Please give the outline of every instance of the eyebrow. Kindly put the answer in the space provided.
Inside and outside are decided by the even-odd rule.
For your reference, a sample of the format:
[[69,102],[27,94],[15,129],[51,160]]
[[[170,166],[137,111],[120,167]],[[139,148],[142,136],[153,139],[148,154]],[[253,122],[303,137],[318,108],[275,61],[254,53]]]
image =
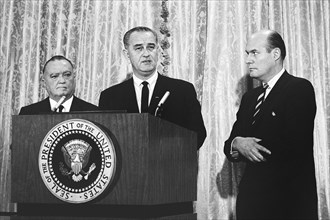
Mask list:
[[133,45],[133,47],[139,47],[143,45],[144,44],[137,44]]
[[[142,44],[137,44],[133,45],[133,47],[139,47],[144,45]],[[148,43],[147,46],[152,46],[150,45],[154,46],[157,44],[154,43]]]
[[247,54],[255,52],[259,52],[258,51],[257,49],[253,49],[251,50],[247,51],[249,50],[245,50],[245,51]]
[[71,73],[72,75],[73,72],[69,70],[61,72],[52,72],[48,74],[50,75],[58,74]]

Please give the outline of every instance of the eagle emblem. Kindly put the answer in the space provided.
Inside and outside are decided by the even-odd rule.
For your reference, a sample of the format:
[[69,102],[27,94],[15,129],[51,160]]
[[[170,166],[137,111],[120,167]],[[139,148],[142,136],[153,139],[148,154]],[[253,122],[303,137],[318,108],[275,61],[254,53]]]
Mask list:
[[89,161],[90,153],[92,149],[92,148],[88,143],[84,141],[79,139],[75,139],[68,142],[63,146],[62,145],[61,151],[63,152],[64,160],[66,165],[72,169],[69,172],[68,170],[64,168],[64,164],[60,162],[60,170],[63,175],[71,176],[72,180],[76,182],[82,181],[83,176],[86,181],[88,177],[96,167],[95,163],[92,164],[89,168],[87,172],[84,170]]
[[109,131],[105,131],[99,126],[88,120],[77,118],[62,121],[54,126],[47,134],[42,141],[39,152],[38,162],[40,175],[45,185],[52,194],[57,198],[65,202],[77,204],[84,203],[93,200],[104,193],[112,183],[115,175],[117,161],[116,157],[115,146],[111,140]]

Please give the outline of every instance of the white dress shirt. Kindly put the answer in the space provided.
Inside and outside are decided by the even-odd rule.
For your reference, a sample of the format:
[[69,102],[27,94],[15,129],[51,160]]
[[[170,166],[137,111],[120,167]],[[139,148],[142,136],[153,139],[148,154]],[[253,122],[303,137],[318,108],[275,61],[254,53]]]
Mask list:
[[139,111],[141,114],[141,106],[142,90],[143,86],[142,82],[147,81],[148,83],[149,95],[148,100],[148,104],[149,106],[150,102],[155,86],[158,77],[158,73],[156,71],[150,78],[146,80],[142,80],[137,77],[133,74],[133,79],[136,96],[136,98],[138,105]]
[[267,82],[268,86],[268,89],[267,87],[265,95],[264,100],[265,100],[272,89],[275,85],[276,83],[283,74],[285,70],[283,67],[282,70],[274,76],[271,80]]
[[[69,112],[72,104],[73,98],[73,96],[70,97],[72,98],[70,98],[63,103],[62,104],[63,108],[64,107],[62,111],[63,112]],[[50,98],[49,97],[51,109],[54,109],[57,103],[58,102],[54,100]],[[57,109],[56,112],[59,112],[59,109]]]

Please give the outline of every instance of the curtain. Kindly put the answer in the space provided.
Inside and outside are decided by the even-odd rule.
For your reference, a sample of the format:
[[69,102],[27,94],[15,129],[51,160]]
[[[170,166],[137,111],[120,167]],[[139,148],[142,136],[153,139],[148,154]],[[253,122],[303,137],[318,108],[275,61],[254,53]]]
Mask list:
[[330,63],[329,28],[330,21],[329,12],[330,7],[328,1],[284,1],[208,1],[208,12],[206,58],[204,70],[203,97],[203,116],[207,123],[208,137],[200,154],[200,165],[197,208],[200,219],[235,219],[235,206],[237,191],[237,186],[244,171],[244,165],[231,163],[227,161],[223,153],[223,142],[227,139],[242,97],[243,93],[256,83],[247,78],[247,70],[244,61],[244,53],[247,37],[252,33],[261,29],[274,29],[281,33],[287,46],[288,55],[285,62],[285,68],[293,75],[306,78],[311,81],[315,88],[317,105],[317,113],[315,121],[314,143],[314,152],[319,203],[319,219],[329,219],[329,188],[329,100],[329,67]]
[[[39,77],[44,63],[53,55],[60,54],[69,58],[74,64],[77,75],[76,96],[97,105],[100,92],[106,88],[122,81],[131,75],[131,69],[122,52],[123,47],[122,38],[126,30],[139,25],[148,26],[158,31],[163,23],[161,15],[165,1],[169,14],[167,25],[171,35],[168,39],[170,44],[168,51],[170,63],[165,74],[171,77],[183,79],[193,83],[196,89],[208,135],[199,153],[198,192],[195,207],[199,219],[235,219],[235,206],[238,184],[244,171],[244,164],[234,164],[227,161],[223,152],[224,141],[228,138],[242,95],[258,83],[248,78],[245,62],[245,46],[248,35],[260,29],[269,28],[277,30],[282,35],[287,46],[287,55],[285,66],[289,73],[310,80],[315,88],[317,107],[314,135],[314,152],[319,203],[319,219],[330,219],[330,155],[329,151],[330,125],[330,77],[329,73],[330,59],[330,1],[303,0],[246,0],[208,0],[183,1],[173,0],[166,1],[144,0],[127,1],[85,0],[0,0],[0,154],[0,212],[9,210],[10,192],[10,174],[11,115],[17,115],[21,107],[44,99],[48,95]],[[160,33],[160,39],[164,36]]]

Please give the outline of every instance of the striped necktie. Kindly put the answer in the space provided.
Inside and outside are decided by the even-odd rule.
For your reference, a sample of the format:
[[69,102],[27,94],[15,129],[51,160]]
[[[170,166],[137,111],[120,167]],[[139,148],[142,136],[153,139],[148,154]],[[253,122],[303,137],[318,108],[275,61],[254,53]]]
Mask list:
[[57,112],[62,113],[63,112],[64,106],[62,105],[60,105],[58,109],[59,111]]
[[258,97],[257,99],[257,103],[255,107],[255,110],[253,116],[253,120],[252,124],[254,124],[256,120],[257,116],[260,111],[260,110],[265,98],[266,91],[269,86],[267,83],[263,85],[263,89],[261,93]]

